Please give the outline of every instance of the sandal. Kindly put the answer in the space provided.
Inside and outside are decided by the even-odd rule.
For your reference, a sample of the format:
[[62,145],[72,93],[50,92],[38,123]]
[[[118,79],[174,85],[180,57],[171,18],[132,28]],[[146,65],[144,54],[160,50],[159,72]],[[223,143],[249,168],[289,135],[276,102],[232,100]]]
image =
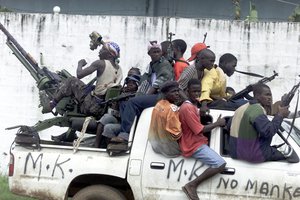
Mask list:
[[112,139],[111,137],[110,143],[127,143],[129,142],[124,139],[119,137],[113,137]]
[[196,189],[195,191],[191,191],[189,190],[190,188],[189,189],[186,185],[182,187],[182,189],[183,191],[190,200],[199,200],[199,198],[197,194],[197,193]]

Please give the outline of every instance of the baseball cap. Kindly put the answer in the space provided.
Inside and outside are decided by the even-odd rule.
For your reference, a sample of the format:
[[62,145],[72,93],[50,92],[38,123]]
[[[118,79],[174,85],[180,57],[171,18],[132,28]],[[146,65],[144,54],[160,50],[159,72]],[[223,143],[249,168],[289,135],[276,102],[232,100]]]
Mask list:
[[209,48],[209,46],[208,46],[204,43],[196,43],[191,49],[191,57],[187,60],[189,61],[193,61],[196,57],[198,52],[199,52],[204,49]]
[[140,78],[142,78],[138,75],[132,74],[134,75],[130,75],[125,78],[125,83],[127,84],[128,81],[131,80],[135,81],[138,85],[140,81]]

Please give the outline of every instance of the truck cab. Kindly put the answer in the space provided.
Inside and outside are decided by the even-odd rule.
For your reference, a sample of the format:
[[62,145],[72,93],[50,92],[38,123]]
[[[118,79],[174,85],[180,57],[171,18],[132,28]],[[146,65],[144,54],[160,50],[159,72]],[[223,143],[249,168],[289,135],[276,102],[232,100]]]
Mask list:
[[[186,158],[181,156],[174,158],[169,158],[154,152],[148,139],[148,133],[153,108],[147,108],[142,114],[131,129],[130,140],[128,144],[129,150],[117,156],[111,156],[106,149],[93,148],[80,146],[75,154],[73,146],[57,145],[46,142],[41,142],[41,148],[39,149],[25,147],[17,144],[13,145],[11,151],[10,176],[9,180],[10,190],[16,194],[35,197],[41,199],[50,199],[61,200],[71,198],[76,200],[81,199],[106,199],[111,200],[152,199],[188,199],[180,188],[201,174],[208,167],[193,158]],[[209,146],[222,156],[227,162],[226,168],[223,172],[204,182],[197,189],[199,198],[208,200],[225,199],[300,199],[300,163],[293,164],[283,161],[269,162],[255,164],[233,159],[228,154],[228,142],[229,134],[227,130],[219,127],[212,130],[209,136]],[[289,138],[288,133],[290,126],[289,122],[283,122],[282,134],[288,141],[296,153],[300,156],[300,132],[297,128],[293,128]],[[233,111],[211,110],[209,119],[215,122],[220,114],[229,117],[233,115]],[[279,144],[284,141],[277,134],[273,139],[273,144]]]

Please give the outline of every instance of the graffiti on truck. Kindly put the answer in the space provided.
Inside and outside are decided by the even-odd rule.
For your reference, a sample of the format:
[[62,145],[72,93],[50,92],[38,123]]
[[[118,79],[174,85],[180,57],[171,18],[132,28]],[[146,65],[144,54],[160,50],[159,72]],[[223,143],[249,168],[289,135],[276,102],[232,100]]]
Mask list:
[[181,179],[181,175],[187,176],[188,174],[188,180],[191,180],[199,176],[202,172],[198,171],[204,166],[204,164],[197,160],[195,160],[193,166],[191,170],[188,170],[183,168],[185,160],[186,159],[182,159],[177,163],[172,159],[170,159],[169,164],[167,176],[167,179],[174,175],[177,176],[175,175],[179,176],[177,178],[178,183]]
[[300,187],[297,187],[286,184],[288,183],[275,184],[264,181],[261,182],[257,180],[253,180],[249,179],[244,183],[240,183],[240,181],[233,179],[220,177],[217,187],[217,189],[234,190],[242,188],[245,192],[245,193],[249,193],[250,192],[255,195],[273,197],[279,199],[286,199],[291,200],[295,198],[299,198],[300,196]]
[[42,171],[45,167],[46,171],[52,170],[51,171],[51,177],[53,177],[57,174],[55,173],[60,173],[59,175],[59,177],[60,175],[63,180],[65,176],[65,171],[70,171],[68,172],[72,173],[73,169],[65,169],[63,165],[71,160],[70,158],[66,158],[62,159],[59,154],[54,163],[48,163],[48,162],[44,160],[43,153],[38,154],[34,159],[34,156],[30,153],[28,153],[26,157],[24,165],[24,169],[23,174],[25,175],[27,174],[29,170],[27,169],[31,166],[34,171],[38,171],[38,176],[37,174],[38,180],[39,180],[42,174]]
[[[300,195],[300,188],[294,185],[290,185],[284,182],[277,183],[273,183],[268,181],[260,180],[254,180],[250,179],[246,180],[239,180],[232,178],[226,178],[222,175],[217,182],[216,188],[216,192],[232,194],[231,193],[235,193],[244,192],[245,196],[251,194],[251,195],[261,197],[261,196],[279,199],[291,200],[295,199],[299,199]],[[193,180],[201,174],[206,166],[196,159],[192,165],[188,164],[184,158],[179,160],[175,159],[170,159],[167,174],[167,179],[170,180],[175,177],[177,182],[181,181],[183,177],[187,177],[189,181]]]

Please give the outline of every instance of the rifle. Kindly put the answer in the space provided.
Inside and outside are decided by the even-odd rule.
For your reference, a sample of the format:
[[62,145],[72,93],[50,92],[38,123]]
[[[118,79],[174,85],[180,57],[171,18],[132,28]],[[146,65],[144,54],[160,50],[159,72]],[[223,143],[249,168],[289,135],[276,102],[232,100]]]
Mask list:
[[[53,99],[53,97],[59,87],[64,80],[72,76],[69,72],[64,69],[56,73],[51,71],[46,67],[40,67],[34,58],[22,48],[22,47],[8,31],[0,22],[0,29],[7,37],[6,45],[11,49],[13,53],[17,58],[29,72],[31,76],[36,80],[37,86],[39,90],[40,99],[40,103],[43,108],[46,107],[49,102],[49,99]],[[62,115],[67,111],[74,111],[75,108],[74,103],[70,98],[64,98],[56,107],[56,113],[52,113],[55,115],[59,114]]]
[[169,43],[169,45],[167,49],[167,60],[171,61],[172,63],[174,59],[174,54],[172,42],[172,38],[175,34],[171,32],[169,32],[168,34],[168,38],[167,36]]
[[281,106],[288,106],[293,98],[296,92],[300,86],[300,81],[298,84],[294,85],[292,89],[290,91],[283,99],[281,103]]
[[[282,144],[276,145],[274,146],[277,148],[278,148],[285,144],[285,143],[290,146],[288,139],[292,131],[293,130],[298,108],[299,96],[299,92],[298,94],[297,101],[293,118],[291,123],[290,124],[290,129],[286,138],[282,135],[282,131],[283,133],[284,129],[281,125],[277,133],[281,138],[282,138],[284,142]],[[298,84],[294,85],[290,92],[284,97],[281,103],[281,106],[288,106],[293,98],[300,85],[300,81]]]
[[120,94],[119,96],[111,98],[107,100],[100,103],[102,105],[109,104],[113,102],[120,101],[128,98],[133,97],[137,94],[135,93],[122,93],[124,94]]
[[277,75],[278,77],[278,73],[274,71],[273,72],[274,73],[273,75],[269,77],[265,77],[258,81],[257,83],[248,85],[246,88],[237,93],[231,97],[230,96],[229,101],[231,100],[235,100],[246,97],[249,93],[253,91],[253,85],[260,83],[266,83],[272,81]]

